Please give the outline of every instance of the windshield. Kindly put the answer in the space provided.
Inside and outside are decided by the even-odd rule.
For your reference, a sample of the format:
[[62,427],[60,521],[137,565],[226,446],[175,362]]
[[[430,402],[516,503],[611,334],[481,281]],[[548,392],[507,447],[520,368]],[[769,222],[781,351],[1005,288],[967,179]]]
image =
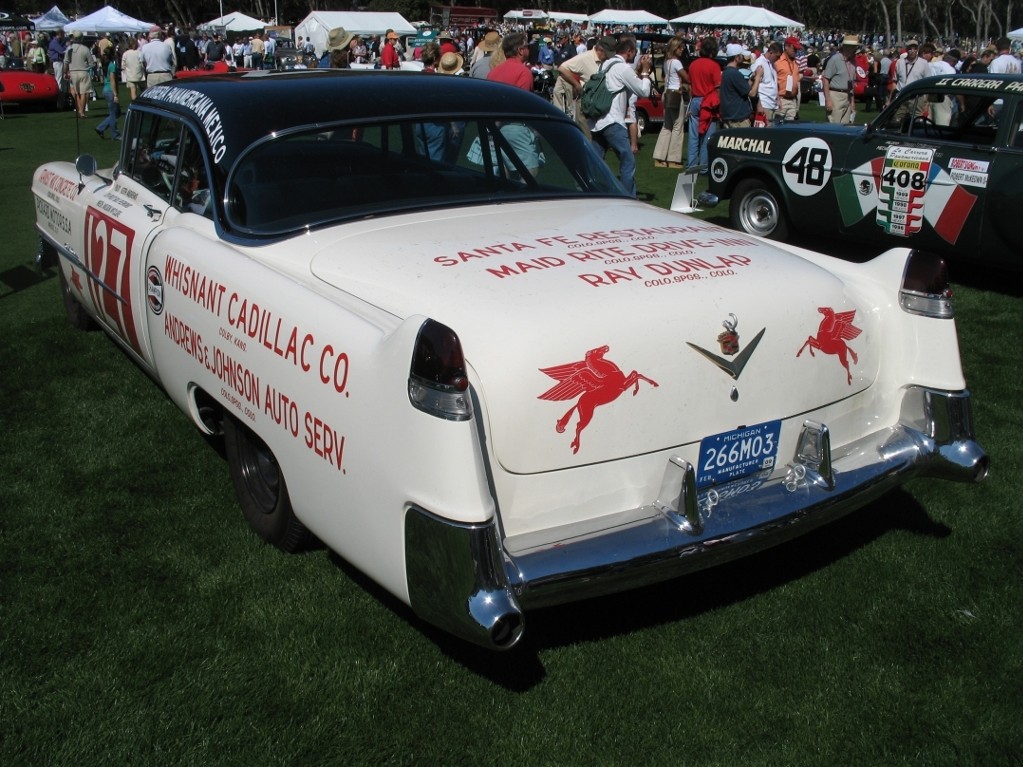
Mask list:
[[509,119],[500,121],[492,116],[460,120],[434,118],[305,130],[269,139],[243,157],[232,174],[227,195],[227,214],[233,228],[256,235],[280,235],[338,221],[438,207],[460,206],[587,195],[623,195],[620,185],[580,131],[570,124],[547,120]]

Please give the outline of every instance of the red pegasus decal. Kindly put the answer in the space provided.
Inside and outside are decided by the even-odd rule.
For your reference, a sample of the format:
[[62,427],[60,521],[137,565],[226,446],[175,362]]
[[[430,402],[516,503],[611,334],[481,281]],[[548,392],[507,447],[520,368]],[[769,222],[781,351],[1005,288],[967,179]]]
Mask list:
[[579,419],[576,426],[575,437],[571,444],[573,453],[578,453],[580,446],[580,434],[592,419],[595,408],[614,401],[629,388],[633,386],[633,396],[638,395],[639,381],[645,381],[653,387],[659,386],[656,382],[634,371],[627,375],[614,363],[603,358],[609,349],[607,345],[587,351],[584,360],[539,370],[559,382],[537,398],[542,400],[561,401],[579,396],[579,400],[556,422],[557,433],[563,433],[574,411],[578,410]]
[[847,373],[848,382],[851,386],[852,377],[847,356],[851,356],[853,363],[858,363],[858,358],[854,350],[847,345],[845,341],[850,341],[859,336],[862,330],[852,324],[857,310],[836,313],[831,307],[819,307],[818,311],[825,316],[819,326],[816,337],[810,335],[795,356],[800,356],[804,349],[809,349],[811,356],[814,356],[814,348],[828,354],[836,354]]

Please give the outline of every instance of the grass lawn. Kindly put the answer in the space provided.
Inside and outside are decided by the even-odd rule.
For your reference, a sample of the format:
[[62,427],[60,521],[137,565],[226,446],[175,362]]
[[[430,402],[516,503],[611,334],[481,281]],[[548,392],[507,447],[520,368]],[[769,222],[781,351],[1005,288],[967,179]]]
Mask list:
[[[30,179],[37,164],[90,151],[109,166],[120,146],[92,132],[106,111],[99,100],[87,119],[8,108],[0,127],[0,208],[3,212],[0,282],[0,445],[5,469],[0,494],[0,762],[7,765],[745,765],[1008,765],[1023,760],[1023,588],[1023,527],[1019,505],[1023,420],[1017,401],[1021,344],[1019,280],[958,266],[957,319],[980,440],[992,456],[992,476],[979,487],[918,480],[835,525],[751,559],[651,588],[528,615],[525,647],[505,655],[475,649],[432,629],[325,550],[290,557],[260,543],[241,519],[218,443],[204,441],[177,408],[101,333],[73,333],[65,324],[56,276],[37,272]],[[651,135],[639,155],[638,187],[655,205],[669,204],[676,172],[653,168]],[[720,219],[727,209],[699,214]]]

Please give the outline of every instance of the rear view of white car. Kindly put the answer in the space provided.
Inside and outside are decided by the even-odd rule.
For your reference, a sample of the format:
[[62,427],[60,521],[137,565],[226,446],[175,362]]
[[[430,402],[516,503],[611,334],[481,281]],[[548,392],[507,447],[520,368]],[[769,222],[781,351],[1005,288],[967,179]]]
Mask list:
[[222,435],[242,511],[261,538],[288,551],[303,547],[313,535],[408,604],[424,619],[470,641],[498,649],[512,648],[523,634],[529,609],[664,580],[772,545],[849,512],[915,475],[976,482],[987,472],[987,457],[975,441],[943,264],[923,254],[897,248],[866,264],[852,264],[758,239],[628,199],[575,124],[537,97],[492,83],[424,75],[312,71],[203,78],[149,89],[128,111],[120,163],[110,172],[55,161],[37,170],[33,183],[44,261],[58,262],[71,324],[99,324],[147,370],[203,432]]

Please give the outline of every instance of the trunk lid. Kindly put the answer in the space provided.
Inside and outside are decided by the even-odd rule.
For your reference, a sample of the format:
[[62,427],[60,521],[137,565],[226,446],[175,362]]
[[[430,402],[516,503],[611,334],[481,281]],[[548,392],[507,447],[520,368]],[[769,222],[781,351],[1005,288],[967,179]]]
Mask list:
[[877,374],[878,355],[871,350],[877,319],[837,277],[815,265],[758,240],[707,222],[627,200],[593,200],[472,208],[364,222],[313,235],[312,271],[318,278],[401,317],[421,314],[445,323],[460,336],[473,381],[489,412],[488,437],[503,468],[513,473],[534,473],[623,458],[700,441],[704,436],[799,414],[849,396],[869,386]]

